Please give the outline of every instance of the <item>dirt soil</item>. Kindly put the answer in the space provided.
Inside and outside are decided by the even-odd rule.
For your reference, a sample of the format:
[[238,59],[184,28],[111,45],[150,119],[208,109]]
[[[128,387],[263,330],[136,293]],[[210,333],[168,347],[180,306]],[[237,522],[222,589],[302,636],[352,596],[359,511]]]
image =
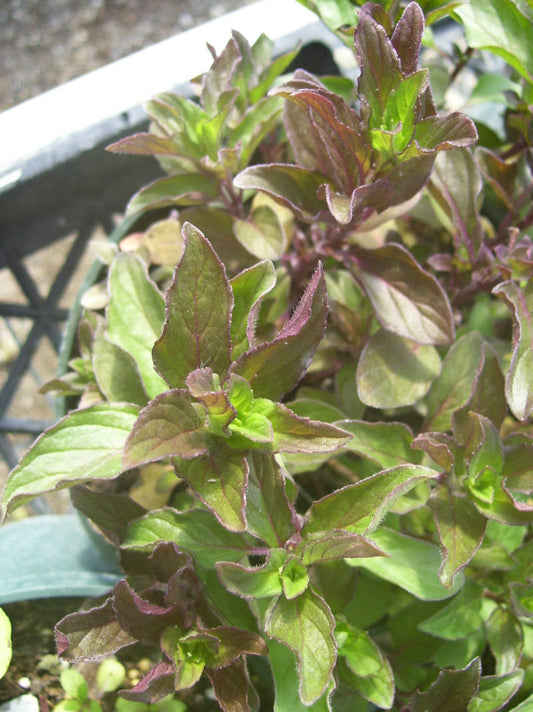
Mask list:
[[0,0],[0,111],[12,106],[58,85],[196,25],[251,2],[250,0]]

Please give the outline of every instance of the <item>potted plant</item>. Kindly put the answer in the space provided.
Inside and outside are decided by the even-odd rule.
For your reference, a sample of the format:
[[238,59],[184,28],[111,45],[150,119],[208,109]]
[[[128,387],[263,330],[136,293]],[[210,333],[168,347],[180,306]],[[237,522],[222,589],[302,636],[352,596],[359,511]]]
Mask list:
[[[474,0],[470,3],[309,3],[354,49],[360,73],[355,84],[341,77],[317,77],[301,69],[282,78],[294,55],[273,59],[265,36],[251,46],[237,32],[198,83],[198,102],[167,93],[148,102],[151,130],[119,141],[111,151],[155,155],[168,175],[143,188],[129,203],[129,215],[150,213],[154,223],[101,254],[109,267],[99,309],[86,309],[78,327],[79,355],[54,388],[79,396],[79,405],[37,440],[11,475],[3,496],[4,514],[38,493],[69,486],[74,505],[118,551],[124,575],[107,595],[62,619],[55,628],[59,654],[68,660],[101,659],[140,643],[151,652],[152,667],[138,684],[120,695],[145,704],[207,683],[221,710],[466,710],[529,710],[533,704],[532,437],[530,418],[533,407],[532,336],[531,150],[533,57],[526,33],[533,17],[528,3]],[[483,103],[499,107],[500,124],[477,121],[446,107],[446,92],[486,45],[513,67],[506,78],[480,76],[465,106],[473,115]],[[429,71],[419,63],[425,28],[452,12],[464,23],[469,47],[434,54]]]

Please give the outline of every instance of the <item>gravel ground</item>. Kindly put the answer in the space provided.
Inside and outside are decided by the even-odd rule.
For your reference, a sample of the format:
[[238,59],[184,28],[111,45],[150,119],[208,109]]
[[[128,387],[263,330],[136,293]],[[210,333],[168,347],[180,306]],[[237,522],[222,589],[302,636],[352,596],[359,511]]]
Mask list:
[[0,112],[55,86],[205,21],[249,3],[252,0],[224,0],[213,2],[209,0],[0,0]]

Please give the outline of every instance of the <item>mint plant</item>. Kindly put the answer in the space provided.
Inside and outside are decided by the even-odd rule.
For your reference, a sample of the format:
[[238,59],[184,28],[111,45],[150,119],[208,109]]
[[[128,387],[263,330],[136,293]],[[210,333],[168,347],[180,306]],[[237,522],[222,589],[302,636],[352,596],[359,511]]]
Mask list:
[[[141,190],[129,203],[129,215],[155,213],[152,227],[100,252],[107,266],[106,283],[90,298],[79,326],[79,353],[49,389],[79,396],[79,405],[39,438],[11,474],[3,495],[3,515],[42,492],[69,486],[74,505],[118,551],[124,576],[107,596],[65,617],[56,627],[58,651],[67,660],[101,659],[139,643],[153,651],[151,671],[123,698],[144,705],[207,684],[224,712],[247,710],[362,712],[377,708],[403,712],[528,710],[533,703],[532,554],[533,493],[532,244],[527,231],[532,222],[531,48],[520,34],[532,17],[527,3],[476,2],[370,3],[306,1],[353,48],[360,72],[356,85],[344,78],[317,77],[300,68],[281,78],[295,54],[271,60],[271,44],[262,36],[251,48],[237,32],[200,81],[198,102],[167,94],[150,101],[151,130],[113,144],[111,151],[155,155],[168,175]],[[429,25],[450,13],[464,21],[470,47],[440,53],[440,72],[423,66]],[[445,90],[470,70],[477,84],[464,105],[474,116],[480,101],[501,107],[495,124],[447,108]],[[510,63],[502,83],[476,77],[477,48],[488,48]],[[496,25],[492,34],[475,22],[488,13]],[[440,77],[440,92],[432,92],[433,77]]]

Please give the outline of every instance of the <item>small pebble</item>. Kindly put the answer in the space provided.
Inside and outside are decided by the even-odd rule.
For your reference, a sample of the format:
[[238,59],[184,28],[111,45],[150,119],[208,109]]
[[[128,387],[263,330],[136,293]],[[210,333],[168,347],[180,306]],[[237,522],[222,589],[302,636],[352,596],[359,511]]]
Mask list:
[[22,689],[29,690],[31,686],[31,681],[29,677],[22,677],[18,680],[18,684]]

